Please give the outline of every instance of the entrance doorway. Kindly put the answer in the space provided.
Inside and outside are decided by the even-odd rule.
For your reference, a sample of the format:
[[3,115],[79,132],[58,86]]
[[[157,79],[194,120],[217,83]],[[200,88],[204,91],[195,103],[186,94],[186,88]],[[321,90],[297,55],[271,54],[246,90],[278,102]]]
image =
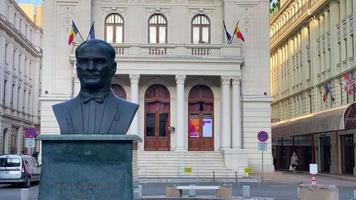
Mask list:
[[193,87],[189,93],[189,105],[188,109],[189,113],[188,120],[188,151],[214,151],[214,121],[213,116],[214,99],[213,94],[210,88],[206,86],[202,85],[198,85]]
[[355,158],[354,153],[354,145],[353,134],[348,134],[350,135],[342,135],[341,138],[341,150],[342,168],[342,173],[345,174],[353,174],[353,170],[355,162],[354,159]]
[[168,130],[170,123],[170,95],[168,89],[162,85],[153,85],[147,89],[145,95],[145,126],[144,149],[146,151],[170,151],[170,134]]
[[331,158],[331,154],[330,150],[331,146],[330,141],[330,136],[323,136],[321,137],[320,138],[320,142],[321,166],[321,171],[324,172],[330,172]]

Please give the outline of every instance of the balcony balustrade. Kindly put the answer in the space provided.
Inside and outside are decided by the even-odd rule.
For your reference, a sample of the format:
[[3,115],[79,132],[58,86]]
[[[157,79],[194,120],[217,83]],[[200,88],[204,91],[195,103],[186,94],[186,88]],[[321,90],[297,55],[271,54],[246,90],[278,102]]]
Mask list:
[[[240,56],[240,46],[238,45],[235,46],[222,44],[204,44],[200,45],[192,44],[177,44],[179,45],[171,44],[124,44],[112,44],[118,56],[123,57],[212,57],[210,58],[223,57]],[[75,44],[73,50],[72,58],[74,58],[74,52],[78,44]]]
[[326,39],[327,45],[326,45],[328,50],[330,50],[331,46],[331,43],[330,32],[327,32],[326,35]]
[[319,37],[317,40],[317,50],[319,57],[321,54],[321,40]]
[[321,38],[323,38],[321,40],[322,46],[322,50],[325,54],[326,48],[326,36],[324,33]]
[[349,15],[349,31],[350,35],[353,35],[353,15]]
[[338,23],[336,24],[337,34],[337,42],[340,43],[341,41],[341,29],[340,31],[341,26],[340,23]]
[[311,60],[310,51],[310,44],[309,42],[306,46],[307,52],[307,60],[310,61]]
[[343,19],[342,19],[343,37],[345,40],[347,37],[347,21],[346,17]]
[[347,59],[345,60],[343,60],[342,65],[343,68],[347,68],[348,67],[348,63]]

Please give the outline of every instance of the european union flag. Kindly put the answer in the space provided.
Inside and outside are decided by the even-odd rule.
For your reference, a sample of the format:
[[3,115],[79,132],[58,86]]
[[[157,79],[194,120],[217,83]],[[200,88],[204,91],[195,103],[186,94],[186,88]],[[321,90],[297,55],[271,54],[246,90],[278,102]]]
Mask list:
[[89,32],[88,37],[90,39],[95,39],[95,33],[94,26],[94,22],[93,22]]

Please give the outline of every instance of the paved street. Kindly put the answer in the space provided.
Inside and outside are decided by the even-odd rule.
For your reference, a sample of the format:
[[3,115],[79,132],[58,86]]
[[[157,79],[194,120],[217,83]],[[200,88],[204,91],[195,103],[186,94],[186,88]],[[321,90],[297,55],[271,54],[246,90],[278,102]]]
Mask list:
[[[251,197],[257,198],[258,197],[270,199],[289,200],[298,199],[297,192],[297,188],[300,183],[310,183],[311,175],[300,173],[296,174],[292,174],[288,172],[277,172],[264,175],[264,183],[257,182],[260,178],[259,174],[247,179],[240,179],[238,183],[230,182],[233,186],[233,196],[242,197],[242,185],[249,185],[251,189]],[[339,187],[340,200],[350,200],[353,196],[353,190],[356,190],[356,177],[343,177],[319,176],[317,178],[319,184],[333,184]],[[165,181],[161,180],[142,180],[141,182],[143,190],[143,196],[148,197],[161,196],[165,196],[165,187],[170,184],[175,184],[177,180],[169,180]],[[8,185],[2,185],[0,188],[0,200],[20,200],[20,192],[21,188],[11,187]],[[189,181],[181,181],[180,185],[196,184],[203,185],[221,185],[226,183],[218,179],[215,183],[210,180],[203,180],[196,182],[196,180]],[[31,187],[30,191],[31,193],[31,200],[36,200],[38,193],[38,185],[36,185]],[[198,191],[196,195],[213,195],[213,192],[204,192]]]

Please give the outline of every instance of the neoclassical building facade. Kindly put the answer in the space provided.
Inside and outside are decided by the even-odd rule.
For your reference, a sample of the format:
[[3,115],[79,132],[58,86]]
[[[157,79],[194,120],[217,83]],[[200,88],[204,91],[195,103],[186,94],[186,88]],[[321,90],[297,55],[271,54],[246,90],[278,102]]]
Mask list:
[[[249,166],[257,171],[261,170],[261,154],[258,150],[257,132],[263,130],[271,132],[270,111],[268,44],[268,5],[267,1],[178,0],[119,0],[115,1],[97,0],[88,0],[69,1],[44,1],[44,35],[43,90],[41,96],[41,134],[59,134],[59,129],[52,110],[52,105],[69,99],[78,94],[80,88],[79,81],[76,76],[74,50],[82,40],[77,36],[73,46],[67,46],[67,38],[72,19],[74,19],[85,40],[91,24],[95,23],[96,37],[107,41],[113,45],[117,53],[118,70],[112,81],[113,90],[118,96],[140,104],[139,109],[127,134],[138,134],[144,141],[138,145],[138,173],[140,177],[161,176],[175,176],[185,166],[193,166],[193,174],[203,176],[234,176],[236,172],[243,175],[243,168]],[[232,34],[238,19],[246,39],[244,43],[235,38],[232,44],[227,44],[223,27],[223,19]],[[269,148],[264,157],[264,170],[273,171],[270,140],[267,143]]]
[[355,125],[356,101],[355,79],[356,75],[355,59],[355,49],[356,41],[354,36],[356,9],[356,3],[352,0],[334,0],[330,1],[322,0],[281,0],[279,9],[272,12],[270,19],[270,57],[272,108],[272,115],[273,153],[275,160],[275,167],[280,170],[289,168],[290,157],[294,151],[299,155],[300,164],[299,169],[309,171],[309,163],[318,163],[319,172],[337,174],[351,174],[356,175],[356,129]]
[[0,3],[0,132],[0,154],[20,154],[22,153],[31,154],[35,151],[39,151],[39,145],[35,148],[25,148],[24,132],[26,128],[35,128],[39,133],[40,129],[39,99],[41,84],[40,74],[42,63],[42,30],[32,22],[17,4],[15,0],[1,0]]

